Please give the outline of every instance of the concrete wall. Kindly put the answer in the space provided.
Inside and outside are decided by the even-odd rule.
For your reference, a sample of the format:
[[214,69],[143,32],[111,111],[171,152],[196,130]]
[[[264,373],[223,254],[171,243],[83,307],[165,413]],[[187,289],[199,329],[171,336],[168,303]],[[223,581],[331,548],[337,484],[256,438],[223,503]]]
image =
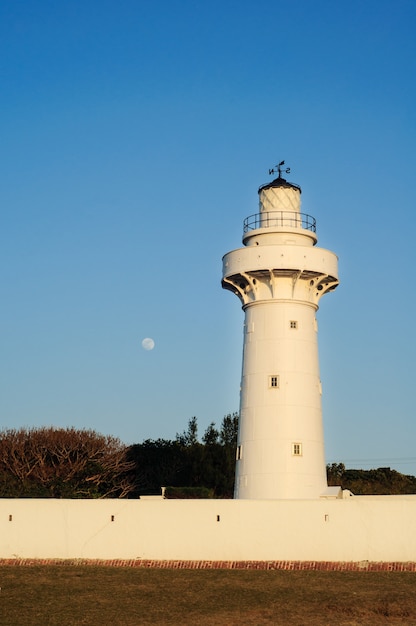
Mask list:
[[416,496],[362,496],[343,499],[260,501],[236,500],[104,500],[0,499],[0,558],[133,559],[232,561],[244,560],[265,561],[277,560],[310,561],[359,561],[416,562]]

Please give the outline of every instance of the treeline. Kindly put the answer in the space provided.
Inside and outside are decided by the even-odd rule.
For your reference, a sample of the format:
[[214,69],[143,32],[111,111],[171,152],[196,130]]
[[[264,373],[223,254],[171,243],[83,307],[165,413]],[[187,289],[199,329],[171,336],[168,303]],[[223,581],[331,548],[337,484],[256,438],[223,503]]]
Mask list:
[[[197,419],[193,416],[184,432],[177,434],[174,440],[161,439],[144,441],[128,447],[117,438],[101,435],[91,430],[40,428],[7,429],[0,432],[0,497],[73,498],[134,498],[148,494],[160,494],[163,486],[167,498],[232,498],[234,487],[235,457],[239,416],[235,413],[224,416],[219,428],[212,422],[199,439]],[[347,469],[343,463],[327,465],[328,485],[339,485],[357,495],[409,494],[416,493],[416,477],[404,475],[389,468],[367,470]]]
[[213,422],[208,427],[202,437],[202,442],[199,441],[197,420],[195,416],[189,421],[187,430],[177,435],[175,440],[148,440],[130,447],[127,459],[135,464],[135,475],[133,496],[160,493],[161,486],[167,487],[166,496],[172,498],[232,498],[234,487],[235,458],[238,426],[238,414],[225,415],[218,430]]
[[167,488],[166,495],[170,497],[200,497],[231,498],[233,493],[235,454],[238,423],[237,414],[225,416],[218,431],[214,423],[210,424],[199,442],[197,419],[192,417],[185,432],[176,435],[175,440],[149,440],[127,447],[117,438],[101,435],[91,430],[40,428],[7,429],[0,432],[0,497],[72,498],[137,497],[142,494],[160,494],[162,486]]
[[349,489],[354,495],[397,495],[412,494],[416,493],[416,477],[409,475],[404,475],[387,467],[367,470],[353,469],[346,469],[344,464],[340,463],[334,463],[327,466],[328,485],[339,485],[344,489]]

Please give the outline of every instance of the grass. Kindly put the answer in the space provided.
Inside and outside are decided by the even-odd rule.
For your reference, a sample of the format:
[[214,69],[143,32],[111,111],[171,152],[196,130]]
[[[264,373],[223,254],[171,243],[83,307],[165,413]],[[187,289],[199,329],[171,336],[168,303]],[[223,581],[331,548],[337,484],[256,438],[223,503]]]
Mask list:
[[339,572],[224,570],[178,570],[121,568],[67,565],[44,566],[0,566],[0,626],[111,626],[131,626],[157,624],[186,626],[251,625],[260,626],[264,624],[284,625],[373,626],[388,624],[416,625],[416,574],[405,572]]

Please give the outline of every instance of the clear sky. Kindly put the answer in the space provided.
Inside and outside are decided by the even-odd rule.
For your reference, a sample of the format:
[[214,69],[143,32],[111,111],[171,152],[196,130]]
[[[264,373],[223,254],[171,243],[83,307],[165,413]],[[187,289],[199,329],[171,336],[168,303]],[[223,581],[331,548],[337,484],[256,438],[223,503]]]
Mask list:
[[[416,3],[412,0],[365,0],[221,1],[67,0],[0,0],[1,137],[0,320],[0,421],[3,428],[44,425],[86,427],[133,444],[147,438],[173,438],[196,415],[201,435],[211,421],[219,424],[226,413],[238,411],[243,317],[238,299],[221,289],[221,257],[241,244],[243,218],[258,211],[257,187],[270,180],[267,170],[283,158],[291,169],[289,180],[302,186],[302,210],[316,217],[320,245],[339,254],[341,285],[323,299],[318,313],[321,372],[327,461],[365,468],[387,466],[416,475],[415,354],[415,232]],[[147,336],[156,342],[153,350],[143,350],[141,342]]]

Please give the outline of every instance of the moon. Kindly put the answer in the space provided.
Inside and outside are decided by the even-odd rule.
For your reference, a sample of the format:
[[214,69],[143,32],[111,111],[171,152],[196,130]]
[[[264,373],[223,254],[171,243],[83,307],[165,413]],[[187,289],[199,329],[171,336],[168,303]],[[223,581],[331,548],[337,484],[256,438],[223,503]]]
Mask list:
[[142,341],[142,347],[147,351],[153,350],[155,343],[153,339],[151,338],[144,338]]

